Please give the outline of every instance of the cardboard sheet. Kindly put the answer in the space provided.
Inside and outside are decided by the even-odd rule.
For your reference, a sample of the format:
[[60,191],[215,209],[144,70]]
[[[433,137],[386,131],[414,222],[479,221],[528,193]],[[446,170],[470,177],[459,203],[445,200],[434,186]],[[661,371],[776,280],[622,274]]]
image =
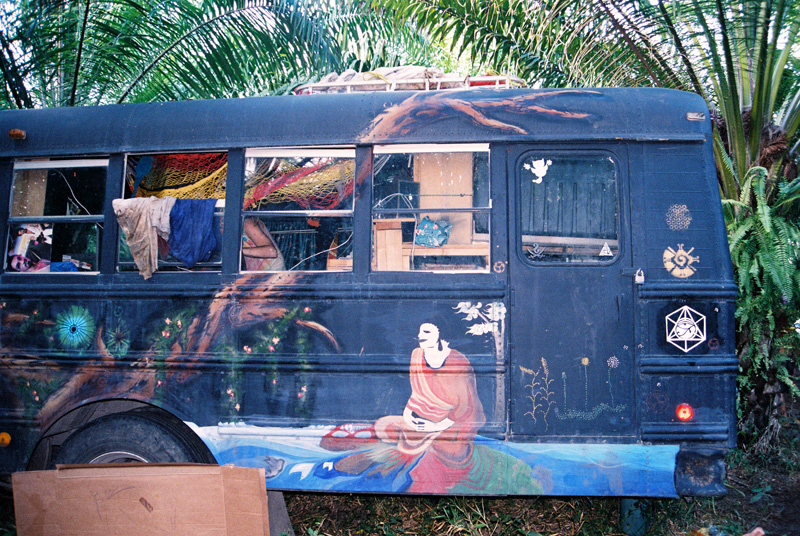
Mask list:
[[56,470],[16,473],[12,475],[17,531],[19,536],[79,535],[87,536],[128,536],[132,535],[197,536],[269,535],[265,478],[264,470],[228,466],[172,464],[60,465]]

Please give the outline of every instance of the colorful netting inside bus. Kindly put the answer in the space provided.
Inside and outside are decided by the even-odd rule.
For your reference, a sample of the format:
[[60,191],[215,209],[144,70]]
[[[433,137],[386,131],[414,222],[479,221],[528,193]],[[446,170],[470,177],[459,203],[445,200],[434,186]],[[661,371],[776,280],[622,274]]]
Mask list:
[[276,166],[276,159],[264,159],[247,181],[243,209],[248,210],[256,210],[271,204],[294,202],[304,209],[333,209],[352,194],[355,164],[353,159],[326,159],[314,165],[299,167],[290,165],[285,160]]
[[[168,196],[185,199],[224,199],[227,170],[227,153],[193,153],[191,154],[172,154],[143,157],[134,165],[129,164],[128,180],[130,189],[136,187],[137,178],[140,177],[136,197],[146,197],[153,196],[161,198]],[[146,165],[146,160],[151,160],[151,167],[143,176],[135,170],[138,165]]]

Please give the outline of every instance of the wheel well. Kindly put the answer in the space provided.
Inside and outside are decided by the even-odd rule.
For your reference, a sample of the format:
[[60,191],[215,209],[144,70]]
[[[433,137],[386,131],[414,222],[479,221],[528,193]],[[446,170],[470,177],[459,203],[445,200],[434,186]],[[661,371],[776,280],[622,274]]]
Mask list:
[[59,418],[45,433],[36,446],[27,465],[27,470],[41,470],[49,468],[55,454],[66,439],[74,432],[90,422],[107,415],[129,412],[143,413],[151,420],[166,428],[180,437],[192,450],[195,454],[199,463],[217,464],[210,451],[191,428],[180,419],[164,409],[137,401],[118,399],[91,403],[72,410]]

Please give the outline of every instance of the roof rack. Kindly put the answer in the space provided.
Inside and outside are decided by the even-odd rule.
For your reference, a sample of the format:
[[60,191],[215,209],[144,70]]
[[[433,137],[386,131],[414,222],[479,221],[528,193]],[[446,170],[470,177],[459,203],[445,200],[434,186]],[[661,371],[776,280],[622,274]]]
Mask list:
[[404,78],[392,79],[373,73],[363,73],[363,78],[369,79],[322,82],[305,84],[297,87],[293,93],[305,95],[317,93],[346,93],[363,91],[436,90],[450,90],[480,87],[488,87],[500,89],[507,89],[526,86],[525,82],[520,78],[504,75],[466,76],[438,76],[418,78]]

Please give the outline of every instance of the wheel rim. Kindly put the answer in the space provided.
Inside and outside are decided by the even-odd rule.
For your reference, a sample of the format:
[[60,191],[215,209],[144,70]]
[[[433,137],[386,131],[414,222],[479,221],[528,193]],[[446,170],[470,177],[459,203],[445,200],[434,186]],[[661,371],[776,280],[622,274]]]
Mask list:
[[149,463],[148,460],[137,454],[127,451],[113,451],[104,453],[96,457],[88,462],[92,464],[105,463]]

